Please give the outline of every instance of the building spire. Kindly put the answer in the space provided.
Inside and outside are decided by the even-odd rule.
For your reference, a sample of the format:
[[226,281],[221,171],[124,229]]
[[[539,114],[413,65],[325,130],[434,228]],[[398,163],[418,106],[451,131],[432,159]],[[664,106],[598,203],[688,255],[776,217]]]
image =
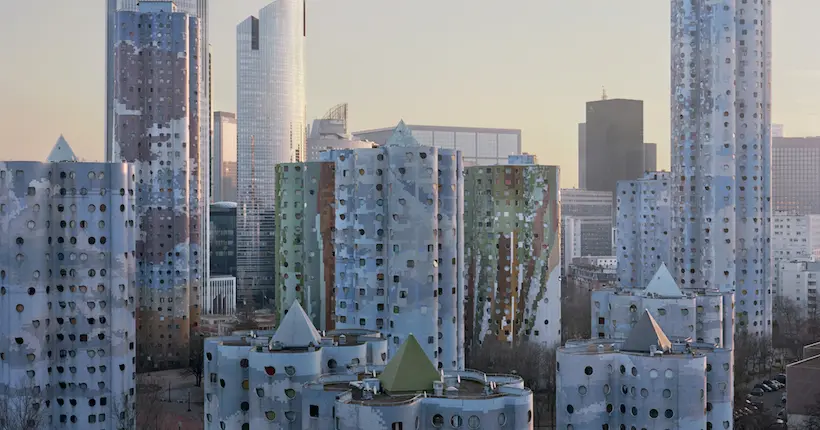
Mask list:
[[602,86],[602,100],[607,100],[608,98],[607,93],[605,87]]

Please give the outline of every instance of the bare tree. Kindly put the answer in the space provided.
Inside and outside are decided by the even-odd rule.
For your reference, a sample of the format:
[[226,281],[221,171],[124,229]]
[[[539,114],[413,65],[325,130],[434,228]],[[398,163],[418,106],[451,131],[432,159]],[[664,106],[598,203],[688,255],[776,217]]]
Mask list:
[[562,281],[561,315],[562,327],[562,342],[573,339],[587,339],[593,337],[591,331],[591,293],[589,287],[577,284],[572,277],[564,277]]
[[45,409],[42,403],[43,401],[41,391],[39,386],[34,385],[30,379],[24,379],[15,387],[6,388],[4,395],[0,397],[0,430],[40,430],[45,428]]
[[553,428],[555,416],[555,349],[528,342],[517,342],[513,345],[488,336],[483,343],[475,348],[469,358],[469,367],[488,373],[505,373],[516,374],[522,378],[526,387],[530,388],[533,392],[534,402],[534,420],[535,428]]
[[734,426],[735,430],[784,430],[787,428],[782,424],[777,422],[775,415],[771,410],[760,408],[756,408],[749,414],[736,418]]
[[143,430],[167,430],[172,428],[173,421],[171,416],[168,412],[162,398],[162,389],[159,381],[147,376],[139,375],[137,382],[137,398],[136,405],[130,405],[131,412],[122,409],[118,411],[118,419],[126,423],[130,423],[132,412],[138,429]]
[[195,386],[200,387],[203,376],[204,368],[204,333],[195,332],[191,334],[191,338],[188,368],[184,369],[183,374],[187,375],[191,375],[195,377]]

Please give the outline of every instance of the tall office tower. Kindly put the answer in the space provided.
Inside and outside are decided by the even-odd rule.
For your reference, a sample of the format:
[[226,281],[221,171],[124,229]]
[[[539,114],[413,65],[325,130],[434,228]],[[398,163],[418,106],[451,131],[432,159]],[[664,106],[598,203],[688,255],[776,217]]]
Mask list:
[[320,153],[325,150],[332,149],[340,149],[371,148],[375,143],[351,138],[348,132],[347,122],[348,114],[348,106],[346,103],[337,105],[332,108],[320,119],[314,120],[307,139],[306,148],[306,156],[307,161],[319,161],[321,157]]
[[176,12],[172,2],[141,2],[137,12],[123,11],[117,13],[117,32],[114,56],[116,79],[114,87],[115,107],[113,117],[113,159],[134,163],[137,179],[137,223],[139,230],[137,245],[139,303],[138,324],[139,334],[138,366],[142,369],[162,369],[187,364],[189,332],[198,325],[199,289],[207,281],[208,263],[208,245],[203,236],[207,230],[207,171],[201,168],[209,164],[207,157],[203,158],[200,120],[202,100],[198,91],[202,88],[199,19],[184,12]]
[[[573,250],[579,256],[610,256],[612,252],[613,196],[611,192],[601,191],[590,191],[578,189],[561,189],[562,242],[569,240],[568,233],[580,236],[580,249]],[[565,221],[567,217],[572,217],[575,221],[572,231],[568,232],[565,227],[569,224]],[[562,266],[568,266],[571,262],[572,257],[567,258],[565,254],[566,250],[562,250]],[[573,244],[578,241],[572,241]]]
[[770,239],[771,195],[771,104],[770,100],[771,38],[770,0],[757,2],[697,2],[674,0],[672,4],[672,96],[672,160],[674,213],[673,256],[674,272],[678,282],[685,289],[716,289],[722,291],[736,291],[738,326],[754,334],[771,333]]
[[467,313],[465,325],[470,334],[469,344],[479,344],[488,338],[494,337],[505,342],[525,340],[551,346],[561,343],[561,297],[559,168],[555,166],[526,165],[486,166],[465,168],[464,215]]
[[657,171],[657,144],[653,143],[644,143],[644,172],[652,172]]
[[244,298],[247,304],[259,308],[272,306],[274,292],[275,164],[302,161],[305,155],[304,21],[304,0],[277,0],[260,10],[258,18],[251,16],[237,26],[237,113],[238,155],[237,178],[239,213],[239,262],[238,286],[240,296]]
[[335,150],[322,153],[325,160],[335,162],[336,205],[335,238],[336,300],[337,328],[362,328],[382,331],[389,339],[391,357],[402,343],[411,333],[420,339],[424,350],[440,369],[459,369],[464,367],[464,290],[463,171],[460,151],[421,145],[401,121],[386,144],[380,148]]
[[643,177],[633,181],[618,181],[616,200],[616,236],[615,240],[619,282],[621,287],[644,289],[662,265],[671,266],[672,239],[671,241],[672,206],[671,189],[672,179],[669,172],[648,172]]
[[335,175],[333,162],[307,162],[303,163],[283,163],[276,166],[277,176],[276,186],[277,206],[276,253],[278,257],[275,268],[276,292],[276,309],[290,309],[294,301],[298,301],[306,312],[314,326],[321,330],[331,330],[335,328],[335,301],[334,290],[335,282],[334,233],[336,212],[335,207]]
[[584,181],[586,190],[615,192],[617,182],[623,180],[633,180],[641,176],[644,172],[643,100],[609,99],[603,99],[586,103],[585,144],[585,165],[583,169],[586,176]]
[[225,161],[236,158],[237,132],[237,123],[235,114],[227,112],[214,112],[214,129],[211,172],[213,173],[212,185],[213,187],[212,202],[231,201],[235,200],[228,200],[224,188]]
[[579,180],[578,189],[586,189],[586,165],[587,161],[586,148],[586,123],[578,123],[578,170]]
[[[418,125],[408,125],[413,137],[417,139],[420,144],[445,149],[454,149],[461,152],[465,166],[506,164],[510,155],[520,155],[522,150],[521,129],[506,129],[463,127]],[[391,138],[394,128],[388,127],[371,130],[354,132],[353,136],[359,139],[372,141],[382,146]]]
[[127,163],[80,163],[62,137],[46,162],[0,162],[0,257],[0,335],[4,341],[0,345],[3,369],[0,379],[0,399],[4,404],[4,428],[56,428],[71,425],[66,423],[94,423],[88,427],[106,430],[135,429],[135,423],[127,417],[118,420],[119,411],[133,410],[135,382],[133,378],[136,334],[135,313],[136,300],[135,219],[134,169]]
[[801,215],[814,214],[820,214],[820,137],[795,137],[789,138],[779,137],[772,140],[772,188],[773,210],[780,211],[787,211]]

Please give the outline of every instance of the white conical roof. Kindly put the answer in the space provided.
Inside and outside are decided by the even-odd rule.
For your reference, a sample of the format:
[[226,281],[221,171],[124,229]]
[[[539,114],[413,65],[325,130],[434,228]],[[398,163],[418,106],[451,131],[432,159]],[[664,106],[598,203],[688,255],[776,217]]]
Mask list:
[[47,162],[75,162],[79,161],[68,143],[61,134],[55,145],[51,151],[47,158]]
[[390,146],[394,145],[397,146],[420,146],[419,142],[414,138],[410,129],[406,125],[402,119],[395,128],[392,135],[387,141],[385,145]]
[[271,343],[280,343],[285,347],[307,347],[311,344],[318,347],[321,341],[321,337],[304,311],[298,301],[295,300],[276,329],[275,333],[271,339]]
[[649,283],[643,293],[648,296],[653,295],[670,298],[683,297],[684,295],[678,287],[671,274],[665,264],[661,262],[661,265]]

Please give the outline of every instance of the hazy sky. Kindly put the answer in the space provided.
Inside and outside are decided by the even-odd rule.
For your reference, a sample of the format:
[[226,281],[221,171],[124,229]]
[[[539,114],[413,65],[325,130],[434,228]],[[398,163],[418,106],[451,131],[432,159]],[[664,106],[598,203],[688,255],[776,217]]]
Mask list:
[[[404,118],[408,123],[522,128],[524,150],[538,155],[540,163],[561,165],[563,187],[577,185],[577,123],[584,121],[584,102],[599,98],[604,85],[610,98],[633,98],[645,100],[645,141],[659,143],[659,168],[669,167],[669,0],[308,0],[307,77],[308,121],[340,102],[350,102],[351,130],[389,126]],[[103,159],[105,9],[103,0],[55,0],[23,1],[3,0],[0,7],[0,128],[4,137],[0,144],[0,159],[43,160],[61,132],[81,157],[91,160]],[[776,0],[773,28],[774,49],[773,118],[791,136],[820,134],[818,97],[820,88],[820,57],[817,50],[820,34],[815,28],[820,16],[820,3],[816,0]],[[211,0],[211,33],[214,79],[214,110],[235,111],[235,25],[267,4],[269,0]]]

